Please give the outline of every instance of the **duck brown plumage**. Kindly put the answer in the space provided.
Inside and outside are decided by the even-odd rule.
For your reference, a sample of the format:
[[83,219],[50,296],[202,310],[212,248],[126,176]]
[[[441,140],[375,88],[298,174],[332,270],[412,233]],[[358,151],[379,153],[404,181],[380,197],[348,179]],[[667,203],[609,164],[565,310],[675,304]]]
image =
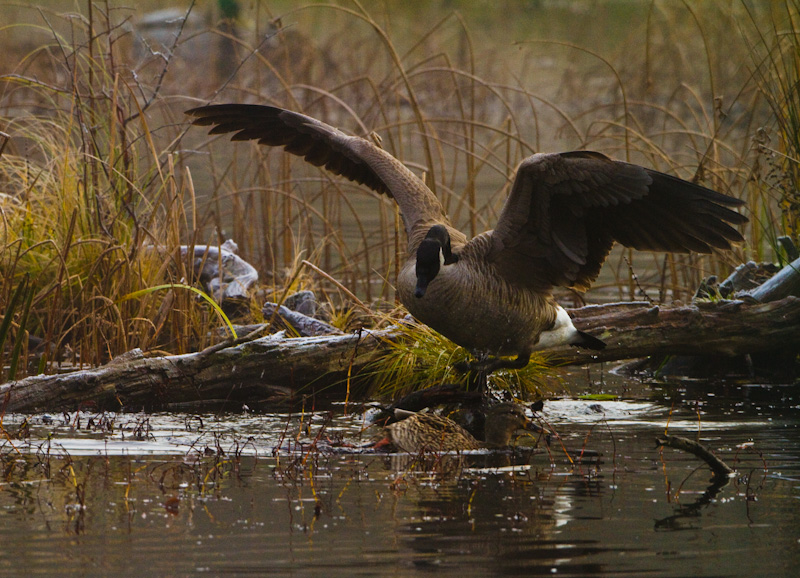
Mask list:
[[385,427],[386,438],[399,449],[408,453],[433,452],[448,452],[490,448],[494,449],[508,447],[516,431],[527,429],[531,422],[520,405],[510,403],[501,403],[490,408],[486,414],[485,431],[486,442],[479,441],[466,430],[449,418],[427,413],[415,413],[399,421]]

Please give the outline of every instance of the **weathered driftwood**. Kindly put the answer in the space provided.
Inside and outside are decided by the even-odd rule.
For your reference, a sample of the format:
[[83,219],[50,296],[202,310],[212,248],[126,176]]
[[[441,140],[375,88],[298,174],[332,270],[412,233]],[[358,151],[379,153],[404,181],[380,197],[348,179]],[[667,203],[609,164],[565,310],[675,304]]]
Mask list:
[[[198,353],[150,358],[133,352],[117,358],[106,366],[67,374],[35,376],[0,386],[0,408],[5,403],[5,411],[54,411],[86,405],[100,409],[139,409],[212,400],[229,400],[234,407],[274,398],[318,393],[334,386],[339,394],[344,393],[348,376],[355,377],[367,363],[379,357],[389,341],[400,337],[391,329],[344,335],[288,339],[281,333],[249,341],[218,345]],[[627,303],[585,307],[571,311],[577,326],[607,340],[608,347],[600,352],[588,352],[575,349],[556,351],[561,360],[569,364],[633,358],[659,354],[706,354],[735,355],[789,347],[800,352],[800,298],[788,297],[771,303],[751,304],[738,301],[674,307],[652,307],[643,303]]]
[[383,330],[336,336],[285,339],[282,333],[228,346],[221,344],[200,352],[181,355],[147,358],[139,352],[130,352],[99,368],[58,375],[39,375],[0,385],[0,408],[14,412],[73,410],[82,407],[112,410],[138,410],[144,408],[164,407],[168,404],[227,399],[235,407],[269,398],[317,394],[335,385],[338,392],[344,393],[349,375],[354,375],[377,356],[387,337],[392,337],[392,332]]
[[323,321],[291,309],[285,306],[280,306],[275,303],[267,302],[262,308],[262,313],[265,319],[269,320],[282,329],[289,329],[290,332],[299,336],[342,335],[344,332]]
[[[193,265],[195,273],[208,292],[219,303],[233,299],[247,299],[249,287],[258,280],[258,272],[254,267],[235,254],[239,247],[230,238],[220,246],[197,245],[193,246]],[[184,257],[189,251],[189,246],[181,246],[181,253]]]
[[[54,411],[89,406],[99,409],[140,409],[219,400],[231,403],[230,407],[256,404],[260,401],[317,393],[337,385],[340,394],[365,365],[379,357],[390,341],[401,337],[397,331],[389,329],[351,334],[288,339],[281,333],[255,339],[246,337],[230,343],[222,343],[200,352],[173,356],[146,358],[139,352],[129,352],[103,367],[66,374],[36,376],[0,385],[0,411]],[[640,302],[590,306],[570,311],[576,326],[604,340],[608,346],[600,352],[566,348],[552,352],[555,359],[567,365],[647,357],[652,355],[719,356],[787,352],[792,359],[800,352],[800,298],[795,296],[800,278],[800,260],[795,260],[743,301],[701,301],[685,306],[654,306]],[[780,298],[763,304],[751,297],[755,295]],[[303,314],[291,312],[292,324],[301,322],[295,317]]]
[[778,300],[790,295],[800,296],[800,258],[796,258],[791,262],[782,268],[772,263],[757,263],[752,261],[742,264],[724,281],[718,284],[716,276],[711,276],[703,281],[695,294],[696,298],[710,298],[718,295],[724,298],[750,298],[758,301],[765,302]]
[[[795,360],[799,350],[796,341],[790,339],[786,344],[768,340],[770,347],[760,350],[751,350],[734,358],[727,356],[711,356],[703,352],[691,354],[655,357],[636,364],[638,369],[656,369],[661,376],[672,375],[707,376],[743,371],[753,375],[757,374],[779,379],[791,379],[796,372]],[[795,245],[787,238],[780,238],[781,243],[792,262],[781,269],[774,264],[749,262],[741,265],[726,279],[717,285],[715,276],[705,280],[696,294],[695,298],[709,298],[713,296],[734,297],[750,302],[759,301],[764,303],[778,301],[790,296],[800,297],[800,262]],[[760,332],[762,326],[754,328]]]
[[776,301],[790,295],[800,296],[800,257],[793,261],[784,267],[773,276],[758,287],[748,292],[749,296],[759,301],[764,302]]
[[601,351],[559,349],[553,353],[565,363],[572,364],[637,358],[655,355],[710,355],[731,356],[789,349],[800,350],[800,298],[791,296],[768,303],[748,303],[743,301],[703,302],[682,306],[653,306],[640,302],[590,306],[570,311],[576,326],[606,341],[608,347]]
[[713,473],[712,481],[726,481],[735,471],[703,445],[693,440],[679,436],[664,435],[656,438],[656,443],[658,447],[664,446],[669,447],[693,454],[707,463],[711,469]]

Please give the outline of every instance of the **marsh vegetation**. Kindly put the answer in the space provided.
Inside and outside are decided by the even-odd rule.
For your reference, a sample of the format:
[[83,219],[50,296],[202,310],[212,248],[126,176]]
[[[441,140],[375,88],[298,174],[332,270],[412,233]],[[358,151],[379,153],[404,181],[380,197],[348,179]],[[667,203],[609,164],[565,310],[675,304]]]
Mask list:
[[[519,439],[516,452],[414,455],[369,453],[355,447],[375,439],[355,406],[305,407],[296,413],[225,414],[183,413],[129,414],[91,411],[31,416],[5,416],[4,429],[11,436],[0,442],[0,510],[3,514],[0,532],[7,554],[0,558],[0,574],[61,575],[100,573],[108,576],[266,573],[409,576],[433,570],[444,575],[510,574],[703,576],[790,575],[797,562],[797,479],[800,474],[797,387],[713,386],[650,384],[644,397],[631,396],[629,381],[609,375],[601,390],[625,396],[626,401],[564,400],[547,403],[536,419],[553,435],[550,445],[533,446],[534,438]],[[671,434],[692,435],[701,430],[701,440],[737,472],[721,487],[709,484],[709,470],[692,456],[669,449],[658,450],[652,440],[668,428]],[[600,385],[582,382],[581,390],[598,390]]]
[[[138,347],[147,355],[192,353],[229,338],[230,327],[273,321],[261,305],[312,288],[335,328],[389,327],[405,317],[392,288],[405,241],[395,204],[281,152],[191,129],[183,111],[211,102],[265,103],[301,111],[355,134],[379,136],[383,147],[406,162],[443,200],[455,225],[470,235],[493,227],[517,162],[534,152],[590,149],[689,179],[747,201],[746,243],[726,254],[675,256],[615,250],[591,293],[558,295],[565,305],[620,300],[689,301],[703,278],[751,260],[783,264],[789,259],[778,238],[797,240],[800,215],[799,2],[407,2],[314,4],[284,0],[238,3],[182,0],[165,13],[161,1],[44,1],[4,5],[0,17],[0,355],[1,381],[102,364]],[[117,413],[86,405],[51,414],[11,415],[0,397],[0,537],[13,558],[0,554],[0,573],[105,575],[281,572],[403,576],[431,570],[469,576],[491,572],[581,575],[782,575],[797,567],[798,386],[724,382],[640,383],[594,367],[551,375],[540,359],[527,375],[503,374],[511,391],[561,387],[562,379],[590,399],[551,401],[537,417],[553,439],[521,438],[516,453],[447,456],[379,455],[360,450],[376,436],[354,398],[331,405],[304,395],[292,412],[255,412],[237,399],[236,413]],[[425,327],[402,326],[398,348],[365,371],[374,393],[390,398],[416,386],[454,380],[452,365],[467,354]],[[224,312],[203,298],[191,247],[220,245],[230,238],[261,276],[246,302]],[[653,438],[666,432],[697,437],[737,470],[723,488],[708,488],[707,469],[683,454],[654,448]]]
[[[0,110],[4,118],[0,177],[3,181],[0,297],[4,314],[0,353],[6,379],[55,370],[61,365],[95,366],[137,346],[146,352],[180,353],[198,350],[221,338],[222,315],[191,291],[197,276],[179,246],[216,245],[233,238],[242,257],[256,267],[262,277],[248,304],[236,310],[240,324],[262,321],[261,302],[281,300],[298,289],[313,288],[331,313],[331,324],[344,329],[387,326],[404,315],[394,299],[393,285],[404,240],[394,204],[268,148],[207,137],[201,129],[189,129],[183,110],[212,101],[269,103],[304,112],[355,133],[380,135],[382,145],[420,174],[443,201],[454,223],[470,235],[493,226],[517,162],[533,152],[588,148],[677,175],[747,200],[747,244],[730,253],[710,257],[614,253],[595,289],[587,295],[563,294],[566,303],[648,298],[660,303],[688,299],[705,275],[722,274],[746,260],[783,261],[779,236],[795,236],[799,211],[797,195],[797,5],[705,3],[699,6],[605,2],[591,10],[581,3],[545,4],[508,3],[500,12],[468,3],[453,10],[426,4],[371,8],[353,1],[320,7],[291,2],[262,4],[225,14],[226,3],[184,3],[172,12],[147,15],[147,2],[136,11],[111,2],[84,3],[68,13],[59,2],[10,7],[6,15]],[[395,370],[411,360],[389,361]],[[575,29],[588,31],[578,42]]]

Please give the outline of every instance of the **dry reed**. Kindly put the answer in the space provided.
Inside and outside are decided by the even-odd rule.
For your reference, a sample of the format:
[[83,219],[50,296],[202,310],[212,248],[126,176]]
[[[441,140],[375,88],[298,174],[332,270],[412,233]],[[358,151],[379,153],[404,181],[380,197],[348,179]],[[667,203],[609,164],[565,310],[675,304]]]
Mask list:
[[[36,372],[58,357],[94,365],[133,347],[182,353],[206,345],[218,318],[187,291],[145,294],[123,301],[121,297],[165,283],[193,283],[191,266],[180,258],[178,246],[236,240],[242,256],[263,274],[259,296],[275,298],[291,289],[313,288],[346,319],[351,303],[322,275],[296,274],[299,262],[306,258],[366,302],[394,303],[393,285],[405,243],[394,204],[277,151],[189,129],[182,110],[207,102],[257,102],[293,108],[358,134],[378,133],[383,146],[421,174],[443,201],[455,224],[471,234],[493,227],[518,161],[535,151],[590,148],[688,178],[749,201],[748,245],[725,255],[679,256],[614,252],[590,298],[596,299],[687,299],[705,274],[723,274],[750,255],[773,260],[774,239],[797,228],[797,96],[796,92],[798,3],[794,0],[778,10],[729,3],[608,5],[602,14],[560,14],[570,25],[523,13],[438,12],[432,7],[404,10],[394,6],[375,13],[355,1],[324,6],[287,3],[281,13],[269,13],[259,2],[231,24],[206,7],[192,4],[185,22],[147,31],[108,2],[85,3],[79,16],[44,10],[27,14],[31,41],[17,45],[15,62],[2,72],[0,177],[3,187],[0,247],[0,302],[18,342],[25,331],[42,339]],[[21,308],[9,309],[13,294],[27,274],[32,298],[27,323],[20,325]],[[576,19],[595,31],[580,45],[571,35]],[[477,17],[490,28],[475,34]],[[642,26],[620,26],[623,17]]]

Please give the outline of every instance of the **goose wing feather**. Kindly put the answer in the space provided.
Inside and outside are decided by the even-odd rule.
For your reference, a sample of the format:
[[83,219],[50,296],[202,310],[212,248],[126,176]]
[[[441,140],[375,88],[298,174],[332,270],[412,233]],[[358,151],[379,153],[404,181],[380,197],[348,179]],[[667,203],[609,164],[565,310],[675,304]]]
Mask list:
[[597,276],[615,241],[637,250],[710,253],[713,248],[724,249],[743,238],[732,226],[747,222],[746,218],[730,208],[741,205],[742,201],[689,182],[635,165],[610,159],[599,153],[587,151],[533,155],[520,164],[513,186],[492,236],[492,247],[488,256],[500,275],[508,281],[542,289],[558,286],[570,286],[584,291]]
[[396,158],[364,138],[348,135],[329,125],[306,115],[273,106],[237,104],[223,104],[206,106],[188,110],[187,114],[196,117],[192,124],[213,127],[208,134],[236,133],[231,137],[233,141],[254,140],[263,145],[283,147],[286,152],[302,157],[309,163],[368,187],[374,191],[393,197],[400,207],[407,233],[431,221],[449,224],[441,204],[427,186]]

